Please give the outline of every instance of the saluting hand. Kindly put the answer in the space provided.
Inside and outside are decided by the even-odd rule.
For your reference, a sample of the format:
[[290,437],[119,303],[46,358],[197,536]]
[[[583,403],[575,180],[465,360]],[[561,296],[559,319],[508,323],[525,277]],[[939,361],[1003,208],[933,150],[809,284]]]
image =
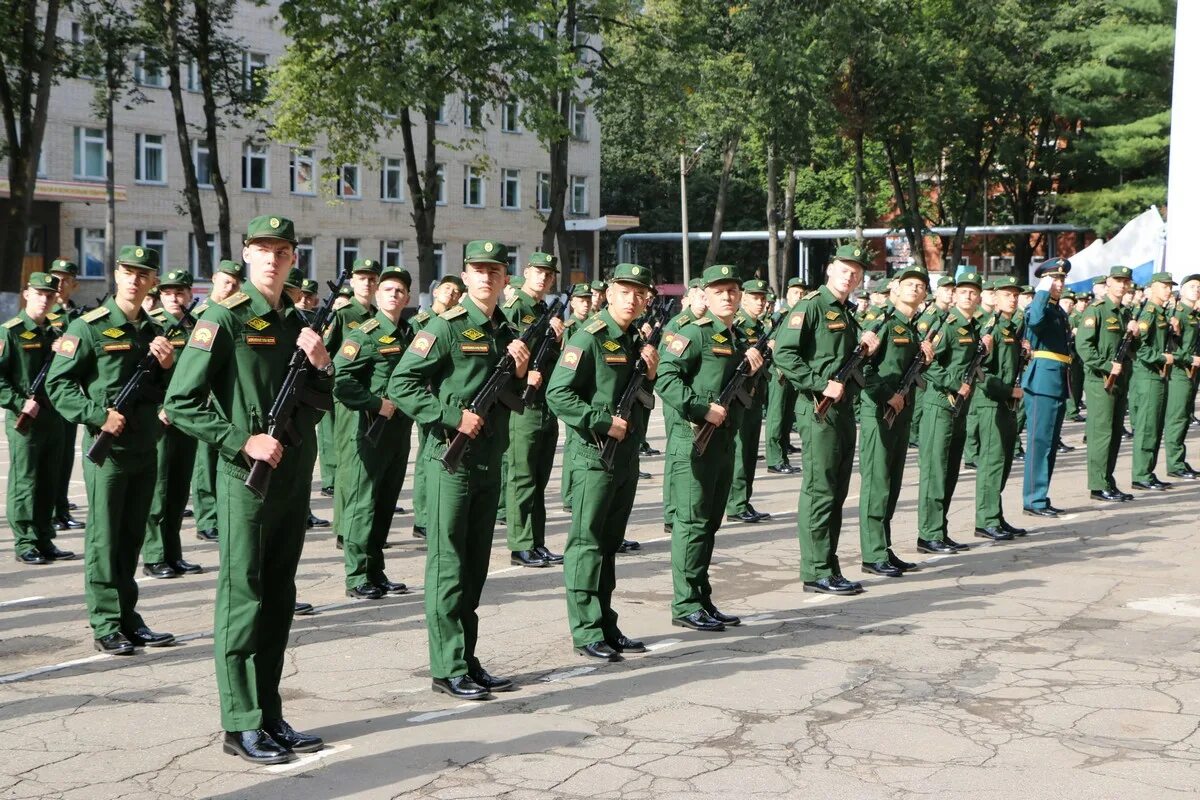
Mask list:
[[149,351],[156,359],[163,369],[170,369],[173,364],[174,358],[174,348],[166,338],[162,336],[157,336],[151,342],[149,346]]
[[330,363],[331,359],[325,346],[322,337],[310,328],[302,329],[297,339],[297,345],[305,354],[310,364],[317,369],[322,369]]
[[745,358],[750,367],[750,374],[756,374],[762,367],[764,363],[763,355],[756,349],[750,349],[745,353]]

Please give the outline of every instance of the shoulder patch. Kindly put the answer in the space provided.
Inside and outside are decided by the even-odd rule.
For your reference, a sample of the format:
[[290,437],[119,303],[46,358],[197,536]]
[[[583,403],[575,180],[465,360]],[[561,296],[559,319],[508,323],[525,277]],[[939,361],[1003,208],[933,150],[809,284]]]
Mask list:
[[1093,316],[1088,316],[1083,320],[1083,325],[1090,328],[1095,327],[1096,323],[1096,318]]
[[687,312],[681,314],[675,319],[675,323],[680,326],[688,324],[691,320],[691,318]]
[[110,314],[110,310],[105,306],[100,306],[83,315],[82,319],[86,322],[90,323],[101,319]]
[[5,329],[11,329],[16,327],[22,324],[22,320],[18,317],[13,317],[2,324]]
[[573,345],[568,345],[563,351],[560,362],[563,367],[573,371],[577,369],[583,352],[580,347]]
[[208,352],[212,349],[219,327],[215,322],[203,320],[199,320],[196,324],[189,338],[188,346]]
[[55,348],[58,355],[65,358],[73,359],[78,348],[79,340],[77,336],[69,334],[65,334],[57,340]]
[[588,333],[595,334],[603,330],[607,327],[606,323],[603,320],[596,318],[583,329]]
[[805,312],[801,311],[790,315],[788,323],[788,327],[791,329],[797,329],[802,327],[805,314]]
[[438,316],[445,320],[452,320],[467,314],[466,308],[461,305],[457,305]]
[[416,335],[410,345],[409,350],[414,352],[418,355],[423,358],[427,357],[438,337],[427,331],[423,330]]
[[379,326],[379,323],[377,319],[372,319],[361,324],[358,328],[359,331],[363,333],[369,333]]
[[47,312],[46,318],[51,321],[57,320],[61,315],[57,313],[51,312]]
[[703,326],[708,325],[712,323],[712,318],[706,316],[695,320],[692,324],[699,326]]
[[689,338],[685,336],[675,336],[669,343],[666,348],[668,352],[675,356],[679,356],[683,354],[691,342]]
[[351,341],[347,341],[341,348],[339,352],[342,357],[348,361],[353,361],[359,352],[360,346],[357,342]]
[[233,309],[249,301],[250,299],[249,295],[244,292],[237,292],[224,300],[220,301],[220,305],[228,309]]

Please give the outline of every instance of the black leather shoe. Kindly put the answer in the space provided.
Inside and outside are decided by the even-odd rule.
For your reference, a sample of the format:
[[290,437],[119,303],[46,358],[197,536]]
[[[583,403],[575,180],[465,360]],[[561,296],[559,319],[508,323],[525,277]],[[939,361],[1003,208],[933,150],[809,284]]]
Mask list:
[[292,760],[294,756],[278,742],[267,731],[259,729],[239,732],[224,732],[223,751],[228,754],[235,755],[251,763],[263,765],[283,764]]
[[1014,461],[1024,461],[1026,456],[1025,455],[1025,451],[1022,449],[1017,451],[1014,455]]
[[977,471],[977,465],[973,462],[969,461],[965,461],[962,465],[964,471]]
[[125,632],[126,637],[134,646],[157,647],[163,647],[171,645],[175,642],[175,638],[174,634],[163,632],[155,632],[145,626],[142,626],[133,631]]
[[217,529],[205,529],[196,531],[196,538],[199,540],[213,542],[218,541],[219,535]]
[[282,748],[298,753],[309,753],[321,750],[324,746],[323,740],[318,736],[297,731],[284,720],[263,721],[263,728]]
[[648,650],[642,641],[630,639],[621,633],[614,639],[607,639],[605,640],[609,647],[619,653],[644,653]]
[[1076,448],[1072,446],[1068,445],[1064,442],[1060,440],[1057,444],[1056,447],[1057,452],[1064,453],[1073,452]]
[[487,689],[477,684],[466,675],[449,678],[433,678],[432,683],[433,691],[443,693],[460,699],[473,700],[483,700],[488,699],[492,696]]
[[907,562],[900,558],[889,547],[888,552],[888,562],[893,566],[903,571],[918,571],[921,565],[911,562]]
[[555,554],[543,545],[534,548],[534,552],[541,556],[548,564],[563,564],[563,556],[559,554]]
[[661,451],[653,448],[643,441],[639,448],[639,454],[642,456],[652,457],[662,455]]
[[725,631],[725,625],[712,617],[702,608],[685,616],[672,619],[672,626],[683,627],[704,632]]
[[310,603],[299,601],[295,601],[294,606],[294,615],[310,615],[314,613],[314,606]]
[[129,655],[134,653],[134,645],[124,634],[117,632],[94,640],[94,648],[102,653],[116,655]]
[[394,511],[395,514],[403,514],[407,513],[404,507],[397,505]]
[[385,578],[375,583],[375,586],[384,593],[390,595],[402,595],[408,592],[406,584],[399,582],[394,582],[390,581]]
[[[640,550],[641,546],[639,542],[632,540],[623,539],[622,543],[618,548],[618,553],[623,553]],[[670,532],[670,528],[665,526],[665,531]]]
[[35,548],[29,550],[19,553],[15,556],[15,560],[19,563],[30,565],[45,565],[52,562],[44,556]]
[[800,454],[802,452],[802,448],[798,446],[788,443],[786,447],[786,451],[788,455]]
[[189,508],[185,508],[181,516],[185,519],[194,518],[194,513],[193,509]]
[[814,581],[804,581],[802,587],[804,592],[810,592],[840,595],[854,595],[861,592],[861,588],[855,588],[855,584],[845,581],[838,581],[834,575]]
[[65,514],[54,519],[54,526],[56,530],[77,529],[81,529],[85,527],[85,523],[79,521],[75,519],[69,514]]
[[169,562],[152,562],[144,565],[142,570],[144,575],[158,579],[169,579],[176,578],[178,574]]
[[1110,491],[1112,491],[1120,495],[1124,501],[1131,501],[1135,499],[1134,495],[1124,492],[1118,488],[1114,487],[1110,487]]
[[1010,541],[1014,538],[1013,535],[999,526],[990,526],[981,528],[976,526],[974,534],[977,538],[983,538],[995,541]]
[[840,574],[836,574],[830,577],[831,584],[837,588],[850,589],[857,593],[861,593],[864,589],[862,584],[854,581],[850,581]]
[[1024,537],[1027,533],[1028,530],[1011,525],[1007,520],[1002,519],[1000,525],[1001,529],[1011,534],[1015,537]]
[[340,535],[335,536],[335,549],[342,550],[344,549],[344,538]]
[[1071,422],[1080,423],[1086,422],[1086,418],[1080,414],[1076,414],[1068,418]]
[[317,517],[311,513],[309,513],[306,524],[306,528],[308,529],[329,527],[330,523],[329,520]]
[[796,470],[789,462],[783,461],[776,465],[770,465],[766,468],[768,473],[777,474],[785,474],[783,475],[793,474]]
[[1124,497],[1119,493],[1109,489],[1102,490],[1094,490],[1090,492],[1091,499],[1102,501],[1117,502],[1124,502]]
[[323,496],[332,498],[334,495],[334,486],[329,486],[327,487],[322,487],[320,490],[320,494]]
[[370,583],[366,583],[352,588],[346,591],[346,596],[352,598],[357,599],[374,600],[383,597],[383,591],[378,587]]
[[641,470],[638,471],[638,476],[640,480],[647,480],[652,478],[652,474]]
[[38,550],[43,557],[51,561],[70,560],[75,559],[75,552],[62,550],[52,543],[45,547],[39,547]]
[[954,547],[944,541],[936,540],[928,540],[917,538],[916,548],[918,552],[932,554],[953,554],[958,552]]
[[67,507],[68,511],[73,511],[78,510],[77,504],[73,502],[68,502]]
[[426,528],[418,526],[414,526],[413,531],[413,537],[420,539],[427,539],[427,533]]
[[741,624],[741,618],[734,615],[725,614],[714,606],[710,606],[704,609],[711,618],[727,626],[735,627]]
[[521,551],[511,551],[510,563],[514,565],[535,568],[540,568],[549,566],[549,562],[535,550],[523,550]]
[[888,560],[872,563],[864,562],[862,563],[861,567],[864,572],[892,578],[902,577],[904,571],[894,565]]
[[175,571],[180,574],[202,574],[204,570],[202,566],[188,562],[185,560],[181,559],[177,561],[168,562]]
[[1151,478],[1152,485],[1155,489],[1160,491],[1168,489],[1172,487],[1172,483],[1160,481],[1156,476],[1152,475]]
[[759,521],[763,521],[771,518],[771,513],[760,512],[748,503],[747,506],[747,511],[756,516]]
[[1170,471],[1167,473],[1169,477],[1186,480],[1191,480],[1200,479],[1200,474],[1189,467],[1185,470],[1181,471]]
[[748,510],[735,514],[727,515],[727,520],[746,523],[758,523],[760,520],[759,516],[753,512]]
[[965,551],[970,549],[970,545],[956,542],[947,535],[942,542],[952,547],[957,551]]
[[1122,432],[1122,438],[1126,440],[1132,440],[1133,436],[1133,431],[1129,429],[1125,428]]
[[613,648],[604,641],[599,641],[580,647],[575,648],[576,652],[587,657],[608,662],[616,662],[622,660],[622,656]]
[[1059,513],[1049,508],[1038,508],[1024,507],[1023,511],[1026,515],[1042,517],[1057,517]]
[[481,666],[474,669],[469,669],[468,673],[468,677],[476,684],[491,692],[502,692],[515,691],[516,687],[514,683],[511,679],[494,676]]

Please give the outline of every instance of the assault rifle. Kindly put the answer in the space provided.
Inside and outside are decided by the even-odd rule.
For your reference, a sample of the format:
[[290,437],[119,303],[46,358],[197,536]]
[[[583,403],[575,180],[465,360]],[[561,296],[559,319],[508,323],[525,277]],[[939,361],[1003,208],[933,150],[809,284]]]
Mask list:
[[[862,380],[859,368],[866,359],[868,352],[867,346],[860,342],[839,367],[830,380],[834,382],[845,384],[848,380],[853,379],[861,385]],[[833,398],[822,395],[815,406],[815,415],[818,421],[823,421],[829,409],[835,402]],[[894,310],[892,305],[888,304],[875,325],[871,328],[870,332],[877,333],[885,327]]]
[[[715,403],[731,413],[734,401],[747,408],[753,403],[752,389],[756,377],[750,373],[749,360],[743,359],[738,365],[733,375],[723,388]],[[705,421],[696,428],[693,440],[693,447],[697,456],[703,455],[718,425]],[[770,337],[762,336],[750,349],[764,356],[764,365]]]
[[[634,365],[634,370],[613,411],[613,416],[629,420],[635,403],[639,403],[651,410],[654,406],[654,396],[645,389],[646,377],[648,366],[640,355]],[[665,324],[671,315],[672,298],[660,298],[652,309],[648,319],[651,329],[644,343],[657,348]],[[613,468],[613,462],[619,441],[612,437],[604,437],[600,447],[600,459],[605,470],[611,472]]]
[[951,415],[954,419],[960,416],[964,408],[968,405],[967,401],[970,396],[970,392],[977,380],[983,377],[982,364],[989,352],[984,342],[984,338],[992,334],[1000,315],[994,315],[987,329],[982,331],[976,346],[976,351],[963,377],[963,382],[968,388],[968,394],[957,402],[951,402]]
[[[516,371],[515,359],[506,351],[488,379],[472,400],[467,409],[485,420],[499,402],[515,413],[524,413],[525,406],[520,397],[513,394],[510,387]],[[448,472],[454,474],[460,465],[472,437],[458,430],[440,460]],[[527,345],[548,330],[550,320],[558,314],[562,300],[556,300],[540,317],[523,331],[517,340]]]
[[[1127,329],[1119,342],[1113,358],[1114,363],[1123,365],[1134,340],[1134,335]],[[1111,372],[1104,378],[1104,388],[1106,392],[1111,393],[1116,383],[1118,375]],[[1133,322],[1139,322],[1149,298],[1144,298],[1138,307],[1137,312],[1133,318]]]
[[[896,393],[908,400],[908,396],[914,385],[924,387],[924,381],[922,375],[926,367],[923,354],[919,350],[910,361],[903,375]],[[949,315],[949,311],[945,311],[930,324],[922,341],[930,342],[939,331]],[[884,413],[885,422],[890,430],[899,413],[889,406]]]
[[[283,383],[267,415],[267,434],[278,441],[285,447],[298,445],[301,441],[301,436],[295,428],[295,416],[302,404],[321,411],[328,411],[333,407],[328,396],[310,390],[307,386],[310,371],[306,353],[298,346],[291,358]],[[309,328],[320,335],[333,312],[332,307],[341,288],[349,277],[349,271],[343,267],[336,281],[327,281],[330,293],[312,318]],[[262,460],[255,460],[243,485],[261,499],[266,496],[273,470],[269,462]]]
[[[1026,325],[1023,319],[1020,329],[1015,337],[1016,341],[1020,343],[1020,350],[1014,386],[1019,387],[1022,382],[1024,372],[1031,358],[1031,354],[1027,350],[1024,340],[1026,329]],[[1011,411],[1016,411],[1020,402],[1018,398],[1010,398],[1007,402],[1008,406]]]
[[366,439],[373,445],[377,445],[380,437],[386,425],[391,418],[376,414],[368,428],[365,434]]
[[[47,351],[45,360],[30,386],[29,399],[34,401],[38,406],[39,412],[46,404],[46,398],[44,394],[44,387],[48,372],[54,360],[53,349],[53,343],[61,334],[52,326],[46,326],[46,338],[43,343],[43,350]],[[32,425],[35,416],[22,411],[18,416],[14,424],[15,430],[22,435],[26,434]]]
[[[148,351],[137,366],[134,372],[115,399],[112,408],[123,415],[136,403],[141,400],[146,388],[148,380],[162,369],[155,355]],[[87,458],[98,466],[103,466],[111,450],[115,436],[107,431],[101,430],[86,453]],[[169,339],[185,329],[185,323],[195,323],[190,311],[199,303],[198,297],[182,312],[180,319],[164,332],[165,338]]]
[[[557,341],[551,329],[547,326],[546,332],[543,336],[537,349],[530,361],[529,370],[541,373],[553,358],[552,353]],[[522,393],[521,399],[524,406],[528,407],[532,404],[540,388],[544,388],[544,382],[542,387],[526,386]],[[562,302],[556,299],[556,303]]]

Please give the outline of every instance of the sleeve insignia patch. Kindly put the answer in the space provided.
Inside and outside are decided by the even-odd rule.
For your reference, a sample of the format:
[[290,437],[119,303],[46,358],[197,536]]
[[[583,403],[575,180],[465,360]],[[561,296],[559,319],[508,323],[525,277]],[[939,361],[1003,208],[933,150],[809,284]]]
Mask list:
[[613,341],[610,340],[603,342],[602,347],[610,352],[616,352],[620,350],[621,346],[617,343]]
[[60,356],[73,359],[78,348],[79,340],[77,336],[69,334],[65,334],[56,342],[56,351]]
[[353,361],[357,355],[360,349],[360,345],[355,342],[347,342],[341,348],[340,353],[343,358],[348,361]]
[[1145,332],[1149,330],[1150,326],[1149,322],[1142,321],[1138,323],[1139,331]]
[[485,334],[481,331],[475,328],[470,328],[461,332],[463,336],[472,341],[477,341],[480,339],[484,338]]
[[1096,319],[1090,316],[1085,319],[1083,323],[1084,327],[1092,328],[1096,326]]
[[259,317],[253,317],[246,322],[246,325],[256,331],[261,331],[271,324]]
[[800,312],[790,315],[788,327],[792,329],[797,329],[802,327],[804,318],[804,312]]
[[115,327],[111,327],[101,332],[103,335],[110,338],[119,338],[124,335],[124,331]]
[[682,355],[691,342],[687,337],[681,336],[677,336],[672,339],[667,348],[668,352],[669,352],[676,356]]
[[568,345],[564,350],[562,355],[561,362],[562,366],[573,371],[577,369],[582,355],[582,350],[578,346]]
[[930,323],[924,321],[918,322],[918,331],[923,333],[927,331],[930,327]]
[[193,330],[189,340],[189,346],[208,352],[213,346],[219,327],[215,322],[202,320],[198,322]]
[[414,351],[423,358],[427,356],[436,340],[436,336],[426,331],[420,331],[414,338],[410,346],[410,350]]

